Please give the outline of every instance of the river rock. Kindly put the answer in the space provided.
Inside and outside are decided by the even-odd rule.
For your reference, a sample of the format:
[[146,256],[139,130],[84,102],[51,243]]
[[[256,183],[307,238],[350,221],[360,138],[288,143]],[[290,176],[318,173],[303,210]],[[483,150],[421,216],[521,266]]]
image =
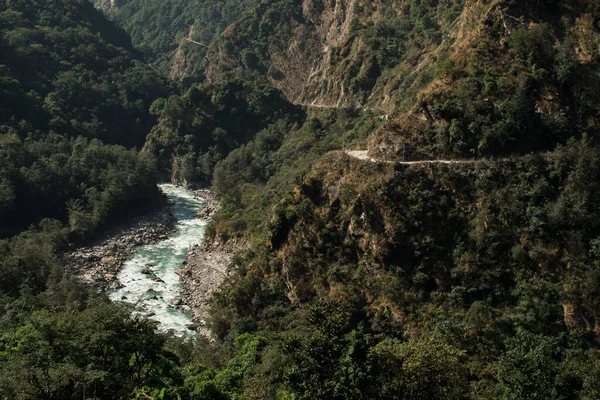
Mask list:
[[108,289],[113,290],[117,290],[123,288],[124,286],[121,282],[117,281],[113,281],[108,285]]
[[184,304],[184,302],[181,298],[177,298],[175,299],[170,303],[175,306],[179,306]]
[[112,264],[116,262],[115,258],[110,256],[106,256],[108,257],[102,257],[100,260],[101,263],[106,265],[108,264]]
[[190,276],[192,272],[187,269],[179,269],[181,270],[176,270],[175,273],[179,276],[181,277]]
[[143,268],[145,269],[142,269],[141,273],[145,275],[155,275],[154,271],[152,271],[152,270],[148,268]]

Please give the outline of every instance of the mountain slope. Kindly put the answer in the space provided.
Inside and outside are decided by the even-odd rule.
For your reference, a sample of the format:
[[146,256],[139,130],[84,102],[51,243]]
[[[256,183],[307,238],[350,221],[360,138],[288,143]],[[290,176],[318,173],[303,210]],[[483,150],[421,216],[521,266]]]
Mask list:
[[[20,86],[2,98],[2,124],[29,118],[33,125],[33,129],[52,129],[75,135],[100,138],[107,142],[142,147],[145,136],[155,121],[147,111],[151,102],[162,94],[163,83],[153,71],[139,61],[126,34],[107,21],[87,2],[65,1],[55,8],[45,3],[26,0],[2,6],[2,22],[0,26],[3,38],[1,60],[3,79]],[[27,107],[18,107],[24,101],[30,102]],[[32,115],[21,115],[29,111]]]
[[[234,272],[214,298],[211,327],[225,342],[252,343],[252,362],[236,370],[249,348],[239,352],[228,365],[214,369],[216,376],[202,378],[197,385],[218,385],[218,376],[236,371],[244,377],[235,394],[247,398],[416,398],[510,398],[593,398],[597,396],[598,313],[597,267],[599,150],[597,143],[598,27],[600,13],[595,2],[579,1],[566,2],[468,1],[453,10],[446,25],[440,22],[440,8],[450,2],[424,2],[418,19],[416,2],[407,9],[422,25],[403,42],[431,37],[427,50],[380,71],[369,85],[344,96],[352,101],[338,104],[339,90],[328,86],[309,102],[333,108],[308,107],[304,127],[281,132],[281,145],[266,148],[261,135],[216,165],[213,184],[225,203],[210,232],[217,243],[240,234],[252,245],[234,260]],[[223,33],[214,78],[231,73],[271,81],[276,55],[300,37],[321,45],[327,42],[312,35],[317,19],[305,20],[307,2],[267,2],[254,15],[250,13]],[[387,163],[358,160],[330,150],[365,144],[368,133],[370,155]],[[308,81],[298,74],[285,95],[301,100]],[[336,59],[324,69],[328,84],[346,76]],[[340,105],[390,107],[387,118],[367,109],[337,109]],[[281,63],[309,69],[311,46],[303,46],[302,61]],[[394,164],[402,160],[476,160],[472,162]],[[320,9],[346,16],[342,2],[330,2]],[[329,22],[333,33],[344,42],[343,25]],[[363,122],[370,130],[363,136],[352,129]],[[291,11],[278,18],[277,12],[287,6]],[[388,6],[400,12],[403,1]],[[379,88],[390,88],[389,101]],[[277,35],[259,36],[273,28]]]
[[110,144],[141,147],[148,132],[155,122],[149,111],[150,104],[166,91],[164,81],[138,58],[127,35],[107,20],[87,2],[68,0],[57,4],[47,1],[22,0],[0,3],[0,34],[2,38],[0,58],[0,79],[2,83],[0,103],[0,185],[3,195],[0,201],[1,235],[13,234],[44,217],[56,217],[66,222],[69,215],[80,223],[72,229],[85,235],[127,205],[150,200],[156,197],[154,160],[117,146],[109,147],[94,138]]
[[[432,5],[401,1],[387,2],[383,1],[361,2],[354,0],[336,1],[309,0],[265,2],[222,33],[218,54],[207,55],[212,67],[210,77],[231,69],[244,68],[260,71],[275,86],[281,88],[291,101],[309,105],[396,108],[396,96],[404,96],[422,68],[411,71],[447,40],[447,36],[452,33],[452,27],[464,4],[463,0],[438,2]],[[404,79],[412,81],[403,84]]]
[[[173,78],[209,79],[152,102],[149,110],[158,123],[150,130],[142,154],[71,136],[96,132],[76,121],[87,119],[89,101],[44,84],[32,95],[10,65],[4,81],[11,100],[3,105],[2,170],[0,213],[15,214],[15,188],[32,188],[57,209],[67,200],[68,230],[55,221],[45,221],[24,234],[0,243],[1,300],[0,366],[10,380],[0,380],[0,388],[14,396],[34,387],[56,396],[97,388],[100,397],[292,399],[518,399],[522,398],[589,399],[599,398],[600,266],[600,150],[597,144],[599,107],[600,6],[592,0],[433,0],[429,1],[265,0],[258,2],[211,2],[213,14],[195,18],[198,2],[116,2],[112,18],[130,14],[136,44],[169,75],[171,65],[179,65]],[[217,247],[227,241],[248,245],[232,261],[226,281],[213,297],[209,326],[218,340],[187,342],[157,340],[150,325],[115,314],[123,323],[93,313],[72,329],[69,316],[81,313],[66,307],[74,292],[67,283],[53,284],[54,250],[70,236],[84,236],[115,208],[153,186],[154,158],[175,181],[210,183],[222,206],[207,229],[207,244]],[[56,31],[73,22],[86,48],[106,47],[107,57],[98,57],[100,68],[117,68],[115,82],[129,71],[131,52],[87,30],[62,15],[92,12],[78,1],[54,14]],[[22,1],[2,15],[3,33],[15,54],[28,54],[27,35],[44,37],[50,4],[42,3],[45,14],[19,23],[35,3]],[[83,70],[104,76],[87,57],[82,67],[71,68],[83,51],[72,54],[53,41],[49,60],[59,75],[71,72],[82,89],[89,89]],[[117,369],[109,372],[81,361],[88,354],[113,362]],[[135,357],[113,342],[122,328]],[[100,333],[82,342],[67,331]],[[71,314],[29,311],[32,298],[37,307]],[[190,45],[198,54],[169,54]],[[55,82],[32,67],[29,76]],[[221,13],[229,6],[240,6],[225,18]],[[35,376],[53,378],[36,387]],[[111,323],[98,327],[96,317]],[[49,129],[66,129],[56,137]]]
[[244,11],[256,3],[256,0],[236,0],[218,1],[206,0],[198,1],[178,0],[166,2],[157,0],[144,1],[140,0],[122,0],[118,1],[95,1],[94,4],[105,12],[108,17],[128,32],[134,45],[143,52],[148,60],[167,76],[176,81],[190,80],[195,81],[204,79],[204,59],[207,48],[217,35],[242,15]]
[[491,156],[545,151],[553,148],[558,143],[565,143],[571,137],[580,137],[584,134],[595,138],[599,134],[597,120],[599,99],[596,95],[600,70],[600,32],[598,24],[599,9],[597,4],[585,1],[563,2],[526,2],[495,1],[491,2],[475,2],[467,8],[457,23],[459,35],[445,58],[435,64],[437,75],[418,95],[411,107],[398,113],[372,137],[370,147],[371,153],[383,158],[406,157],[410,159]]

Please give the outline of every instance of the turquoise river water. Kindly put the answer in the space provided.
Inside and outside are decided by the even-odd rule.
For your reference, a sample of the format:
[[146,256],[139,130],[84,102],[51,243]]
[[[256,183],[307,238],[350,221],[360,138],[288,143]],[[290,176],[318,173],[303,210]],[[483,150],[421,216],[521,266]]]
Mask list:
[[[159,322],[157,330],[165,332],[171,330],[178,335],[187,335],[191,333],[186,326],[191,323],[189,307],[185,305],[177,305],[181,298],[180,291],[181,287],[179,277],[175,272],[184,267],[182,263],[186,258],[187,251],[193,246],[202,242],[205,232],[206,222],[196,218],[197,212],[203,208],[204,204],[189,191],[183,188],[168,184],[161,184],[160,188],[167,196],[170,209],[177,221],[175,232],[171,234],[169,238],[151,245],[140,246],[133,258],[126,262],[119,273],[118,278],[123,287],[108,294],[112,300],[123,301],[136,304],[136,312]],[[145,269],[150,269],[154,274],[142,273]]]

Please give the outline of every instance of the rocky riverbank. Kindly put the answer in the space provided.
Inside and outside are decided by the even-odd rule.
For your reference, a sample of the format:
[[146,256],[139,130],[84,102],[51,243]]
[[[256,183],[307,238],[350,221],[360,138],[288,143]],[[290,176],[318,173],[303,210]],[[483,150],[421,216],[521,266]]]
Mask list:
[[[64,262],[82,282],[101,291],[118,289],[122,287],[117,277],[124,263],[132,258],[138,246],[152,244],[169,238],[175,229],[177,221],[170,211],[169,207],[165,202],[164,206],[132,218],[127,224],[114,229],[89,245],[81,246],[63,254]],[[212,293],[220,286],[228,275],[228,268],[235,253],[244,248],[242,243],[233,240],[226,243],[206,243],[192,247],[187,254],[184,269],[175,272],[180,276],[181,294],[169,307],[173,308],[190,307],[192,322],[188,327],[201,335],[210,337],[211,333],[206,326]],[[209,190],[200,188],[192,193],[205,204],[197,218],[209,221],[220,208],[220,204]],[[150,266],[146,266],[140,273],[159,279]]]
[[213,192],[208,189],[200,189],[193,191],[194,195],[200,199],[205,203],[205,207],[198,213],[198,218],[205,220],[210,220],[213,215],[220,210],[220,204],[216,198]]
[[[224,244],[220,243],[206,242],[202,245],[193,247],[188,253],[185,263],[185,268],[179,271],[182,287],[182,294],[186,304],[190,306],[193,325],[189,326],[203,336],[210,337],[211,333],[206,326],[208,318],[212,293],[221,285],[228,275],[228,268],[235,253],[244,248],[243,244],[236,241],[231,241]],[[193,191],[197,197],[203,200],[206,205],[204,209],[198,213],[198,219],[211,220],[212,216],[221,208],[212,191],[205,189]]]
[[134,217],[124,225],[118,227],[104,234],[101,238],[90,244],[73,249],[63,254],[62,259],[65,264],[80,281],[101,291],[114,289],[120,286],[117,276],[124,262],[132,257],[137,246],[155,243],[169,237],[173,230],[176,222],[166,203],[158,208]]
[[203,244],[205,245],[193,247],[188,254],[186,262],[186,268],[179,271],[182,285],[182,294],[186,303],[190,306],[193,326],[197,333],[209,337],[210,333],[206,326],[209,314],[210,300],[213,292],[218,288],[228,275],[228,267],[237,248],[229,246],[221,246],[215,247],[209,244]]

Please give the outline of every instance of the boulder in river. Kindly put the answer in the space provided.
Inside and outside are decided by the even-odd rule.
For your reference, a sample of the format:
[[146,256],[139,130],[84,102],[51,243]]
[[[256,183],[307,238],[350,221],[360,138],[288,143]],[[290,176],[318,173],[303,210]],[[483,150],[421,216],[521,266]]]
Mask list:
[[153,271],[149,268],[146,268],[142,269],[141,273],[145,275],[155,275],[154,271]]
[[175,306],[179,306],[184,304],[184,302],[181,298],[177,298],[175,299],[170,303]]

